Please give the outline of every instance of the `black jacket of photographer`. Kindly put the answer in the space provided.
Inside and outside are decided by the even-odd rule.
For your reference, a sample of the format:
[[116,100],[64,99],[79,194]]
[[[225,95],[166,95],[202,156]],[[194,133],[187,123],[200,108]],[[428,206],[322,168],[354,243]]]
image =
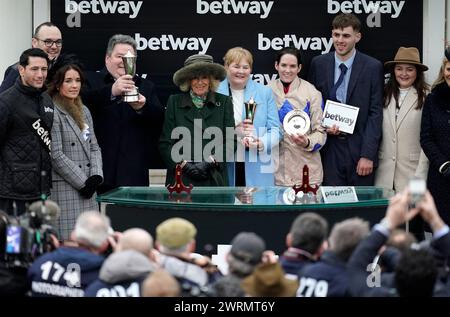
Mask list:
[[[53,120],[53,104],[51,99],[44,89],[38,89],[23,85],[19,77],[13,86],[0,95],[0,198],[6,199],[33,200],[40,198],[41,193],[50,194],[51,180],[51,160],[49,150],[45,146],[42,139],[29,123],[40,119],[39,124],[51,129]],[[41,177],[41,171],[46,171],[45,175]],[[48,135],[43,133],[45,139]]]

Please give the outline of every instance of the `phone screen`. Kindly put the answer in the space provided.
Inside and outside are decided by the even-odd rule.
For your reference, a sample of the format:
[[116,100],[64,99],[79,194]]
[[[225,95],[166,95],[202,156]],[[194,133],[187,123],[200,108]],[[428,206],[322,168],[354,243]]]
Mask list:
[[21,253],[22,233],[22,228],[18,226],[13,225],[9,225],[8,227],[7,225],[7,238],[6,249],[6,253],[11,254],[19,254]]
[[414,177],[410,179],[409,183],[410,207],[414,208],[418,202],[422,199],[425,194],[426,190],[426,181],[422,179]]

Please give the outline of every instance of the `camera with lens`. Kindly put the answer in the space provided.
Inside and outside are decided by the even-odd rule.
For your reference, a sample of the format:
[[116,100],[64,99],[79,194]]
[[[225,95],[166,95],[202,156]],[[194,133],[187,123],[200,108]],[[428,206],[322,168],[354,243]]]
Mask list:
[[54,250],[55,248],[51,235],[57,236],[57,232],[53,229],[52,224],[59,217],[60,209],[56,203],[47,199],[46,201],[38,201],[31,204],[25,214],[17,218],[9,219],[9,223],[6,228],[6,236],[5,257],[6,263],[8,267],[29,267],[36,258],[45,253]]

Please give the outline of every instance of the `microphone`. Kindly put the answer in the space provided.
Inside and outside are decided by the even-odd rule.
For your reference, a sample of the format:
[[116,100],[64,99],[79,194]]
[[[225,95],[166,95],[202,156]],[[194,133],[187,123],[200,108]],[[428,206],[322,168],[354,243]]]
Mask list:
[[445,50],[445,56],[449,62],[450,60],[450,46],[447,46]]
[[43,201],[36,201],[32,203],[29,207],[28,211],[32,217],[38,218],[41,222],[45,224],[49,224],[56,221],[59,217],[61,212],[60,208],[57,203],[51,200],[47,200]]

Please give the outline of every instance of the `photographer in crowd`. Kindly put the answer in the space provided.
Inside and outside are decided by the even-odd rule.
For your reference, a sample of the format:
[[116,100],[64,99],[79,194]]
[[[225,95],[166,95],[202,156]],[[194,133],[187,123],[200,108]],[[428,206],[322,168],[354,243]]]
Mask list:
[[26,268],[20,267],[10,267],[6,261],[6,255],[5,253],[7,241],[7,229],[9,224],[10,224],[8,216],[5,212],[0,210],[0,296],[24,296],[28,288],[28,283],[26,274],[27,272]]
[[[450,238],[449,227],[444,223],[437,210],[432,196],[428,191],[415,208],[409,209],[409,198],[408,189],[392,198],[383,220],[375,226],[370,235],[360,243],[352,255],[348,264],[350,275],[350,292],[352,296],[449,296],[449,288],[448,288],[446,263],[450,254]],[[429,224],[433,232],[433,238],[428,249],[409,249],[401,254],[393,273],[381,273],[380,269],[368,270],[368,265],[372,263],[377,254],[386,242],[394,229],[408,221],[419,214],[427,224]]]
[[73,245],[61,247],[54,251],[43,255],[36,260],[29,269],[28,273],[28,277],[31,283],[31,288],[32,296],[45,297],[82,297],[87,286],[98,277],[98,273],[104,261],[103,253],[109,246],[108,240],[110,225],[109,219],[105,216],[95,211],[89,211],[81,214],[76,221],[75,228],[72,234]]
[[242,280],[252,274],[258,264],[262,263],[264,254],[266,248],[265,241],[258,235],[252,232],[241,232],[232,239],[230,252],[226,255],[226,261],[228,265],[228,274],[218,279],[211,287],[213,296],[222,297],[241,297],[245,296],[245,293],[241,286]]
[[54,201],[46,200],[33,202],[29,207],[26,213],[21,216],[16,218],[9,216],[4,212],[0,210],[0,295],[12,295],[19,296],[24,295],[29,289],[29,284],[27,278],[27,271],[33,261],[44,253],[53,251],[60,245],[55,231],[51,225],[58,220],[60,213],[60,208]]
[[142,229],[138,228],[132,228],[123,232],[118,241],[114,252],[106,259],[101,268],[98,279],[91,284],[86,290],[85,297],[141,297],[142,282],[151,273],[157,269],[158,265],[155,261],[155,255],[153,247],[153,239],[149,233]]
[[221,275],[217,268],[211,264],[209,258],[194,253],[196,245],[195,238],[197,231],[196,227],[186,219],[180,218],[170,218],[159,224],[156,229],[156,245],[160,253],[158,262],[162,268],[174,276],[179,282],[181,286],[183,295],[190,296],[199,296],[208,292],[208,286],[219,278]]
[[360,218],[354,217],[345,220],[335,224],[333,227],[329,237],[329,249],[322,254],[319,261],[305,266],[299,273],[300,286],[297,292],[297,297],[343,297],[348,296],[349,278],[350,274],[347,269],[347,264],[350,257],[360,241],[364,239],[369,233],[369,227],[368,222],[364,221]]
[[290,231],[286,237],[286,243],[288,248],[280,258],[280,263],[284,271],[292,278],[297,279],[297,274],[305,265],[313,263],[319,260],[322,254],[328,247],[327,237],[328,233],[328,224],[326,220],[318,214],[309,212],[305,212],[297,217],[292,224]]

